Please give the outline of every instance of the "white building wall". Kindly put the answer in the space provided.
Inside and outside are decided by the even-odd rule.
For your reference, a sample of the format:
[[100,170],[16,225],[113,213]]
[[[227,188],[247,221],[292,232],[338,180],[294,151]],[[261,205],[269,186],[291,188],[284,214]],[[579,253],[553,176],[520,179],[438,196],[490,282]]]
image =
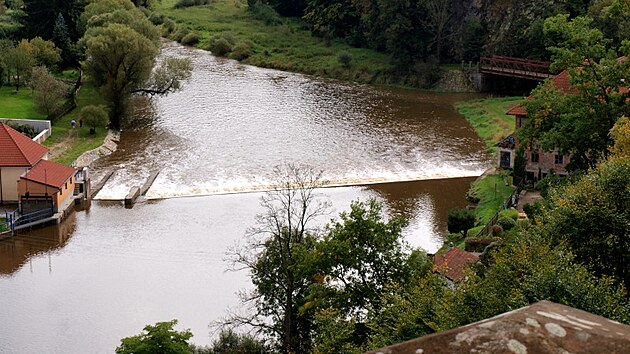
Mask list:
[[0,189],[0,203],[14,203],[18,201],[18,185],[17,183],[20,178],[20,176],[28,170],[26,167],[0,167]]

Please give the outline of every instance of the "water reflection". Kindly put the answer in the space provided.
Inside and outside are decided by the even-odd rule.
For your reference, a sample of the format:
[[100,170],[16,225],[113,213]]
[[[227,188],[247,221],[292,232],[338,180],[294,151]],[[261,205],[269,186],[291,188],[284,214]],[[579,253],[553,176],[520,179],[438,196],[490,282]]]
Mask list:
[[63,223],[45,228],[33,230],[28,232],[22,232],[15,236],[0,241],[0,274],[9,275],[13,273],[19,269],[33,257],[45,254],[49,256],[55,251],[63,248],[71,237],[75,228],[76,218],[76,214],[72,212]]

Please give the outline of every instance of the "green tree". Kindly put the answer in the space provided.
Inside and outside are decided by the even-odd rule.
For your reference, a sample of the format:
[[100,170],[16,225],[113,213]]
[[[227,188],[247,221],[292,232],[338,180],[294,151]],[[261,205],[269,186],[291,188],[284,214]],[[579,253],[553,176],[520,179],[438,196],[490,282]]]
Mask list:
[[621,157],[612,161],[606,162],[576,182],[564,188],[552,190],[549,203],[542,215],[542,230],[554,243],[567,243],[578,259],[597,274],[614,276],[630,285],[630,270],[627,266],[630,262],[630,159]]
[[89,133],[93,135],[98,127],[103,127],[107,124],[108,118],[107,112],[104,106],[101,105],[97,106],[93,105],[89,105],[82,108],[81,111],[80,116],[84,121],[87,126],[91,128]]
[[35,107],[38,112],[46,115],[48,119],[54,119],[57,115],[65,97],[67,96],[69,87],[67,85],[50,74],[46,67],[39,66],[34,68],[31,79],[32,85],[34,91],[33,100]]
[[557,149],[563,154],[571,154],[570,170],[584,170],[595,167],[597,162],[607,158],[612,142],[609,132],[619,117],[630,114],[629,94],[626,81],[630,74],[630,61],[617,59],[628,50],[621,48],[610,48],[601,31],[590,27],[591,20],[582,16],[569,21],[566,15],[559,15],[548,19],[545,23],[545,33],[556,38],[557,45],[549,48],[553,53],[553,68],[557,70],[568,70],[572,92],[568,94],[557,89],[549,82],[537,88],[525,104],[530,120],[519,133],[523,141],[528,144],[538,143],[544,149],[550,151]]
[[448,213],[447,222],[448,230],[452,233],[456,233],[461,232],[465,236],[467,235],[467,231],[474,226],[475,222],[475,215],[472,210],[464,209],[451,209]]
[[158,353],[165,354],[190,354],[191,350],[188,341],[193,335],[189,330],[179,331],[174,330],[173,327],[178,323],[177,319],[165,322],[157,322],[154,326],[150,325],[145,326],[142,333],[135,336],[123,338],[120,346],[114,351],[118,354],[154,354]]
[[190,77],[192,65],[189,59],[170,58],[163,61],[160,67],[153,71],[159,48],[159,37],[156,27],[128,0],[98,0],[87,6],[80,22],[88,28],[81,43],[86,49],[86,71],[101,90],[110,107],[109,117],[113,127],[120,128],[122,119],[127,112],[129,99],[132,94],[163,95],[181,88],[181,82]]
[[248,246],[233,251],[231,256],[237,269],[246,269],[250,272],[254,288],[253,293],[243,295],[242,301],[255,307],[254,313],[233,316],[226,321],[226,325],[249,325],[276,340],[278,350],[282,353],[308,353],[311,347],[312,319],[308,316],[302,315],[299,310],[304,303],[308,288],[314,281],[309,270],[302,267],[309,252],[313,247],[316,236],[312,223],[314,219],[323,215],[328,210],[328,202],[321,200],[314,189],[321,185],[321,175],[306,166],[288,165],[274,168],[274,187],[260,199],[264,212],[257,217],[257,226],[251,229],[248,235]]
[[33,47],[26,40],[22,40],[18,45],[10,49],[4,56],[4,61],[7,67],[9,75],[14,76],[14,84],[17,90],[27,81],[30,76],[32,68],[35,64],[34,51]]
[[[307,266],[319,281],[313,284],[309,290],[308,302],[303,306],[303,312],[316,312],[317,334],[314,339],[321,352],[343,352],[349,342],[360,348],[366,344],[371,332],[367,325],[368,316],[378,316],[384,307],[385,298],[391,291],[392,286],[412,283],[422,275],[430,272],[431,267],[423,251],[418,250],[411,252],[404,241],[402,230],[407,225],[407,221],[399,217],[384,220],[382,205],[373,199],[366,202],[353,202],[349,212],[340,214],[340,220],[333,223],[328,229],[324,237],[316,242]],[[331,335],[338,331],[340,335]]]
[[[69,38],[72,43],[76,42],[81,36],[77,27],[78,20],[88,1],[84,0],[24,0],[24,10],[25,16],[21,17],[21,22],[28,33],[28,38],[33,38],[38,36],[44,39],[52,39],[57,19],[61,15],[67,25]],[[56,42],[57,46],[63,49],[62,43]]]
[[34,47],[34,53],[35,65],[41,65],[45,66],[50,70],[54,68],[61,60],[61,50],[55,46],[55,42],[43,40],[41,37],[35,37],[28,42]]
[[248,335],[239,334],[231,330],[222,330],[218,339],[214,341],[211,347],[208,351],[208,354],[270,354],[272,353],[268,347],[262,342]]
[[610,277],[598,278],[576,261],[574,255],[563,246],[553,246],[543,237],[533,230],[521,234],[511,242],[506,242],[496,251],[490,253],[486,268],[480,270],[478,275],[472,275],[449,296],[444,299],[445,305],[439,316],[434,317],[440,328],[452,328],[495,316],[543,300],[548,300],[574,307],[625,323],[630,323],[630,306],[625,288],[615,284]]

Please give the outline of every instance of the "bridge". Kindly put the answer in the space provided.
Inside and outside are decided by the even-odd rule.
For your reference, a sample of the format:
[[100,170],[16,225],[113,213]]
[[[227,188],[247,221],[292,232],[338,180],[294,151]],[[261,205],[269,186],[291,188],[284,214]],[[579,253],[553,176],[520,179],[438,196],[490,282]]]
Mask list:
[[481,57],[479,64],[479,73],[503,76],[540,81],[556,76],[549,72],[551,63],[545,61],[533,60],[502,56],[493,56],[489,57]]

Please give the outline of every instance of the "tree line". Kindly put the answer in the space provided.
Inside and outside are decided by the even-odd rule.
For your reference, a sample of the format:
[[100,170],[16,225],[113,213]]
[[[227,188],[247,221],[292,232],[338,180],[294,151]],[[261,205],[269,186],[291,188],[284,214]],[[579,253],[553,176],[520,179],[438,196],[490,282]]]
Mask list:
[[445,63],[476,61],[482,55],[503,55],[548,60],[552,54],[545,48],[553,43],[554,38],[543,33],[543,23],[546,18],[559,14],[568,14],[571,18],[587,14],[597,19],[596,25],[612,37],[622,40],[627,33],[627,20],[614,16],[615,9],[625,1],[609,0],[596,1],[582,0],[529,0],[525,1],[485,0],[481,1],[463,0],[419,0],[413,1],[343,0],[248,0],[250,8],[262,3],[270,6],[283,16],[301,17],[315,35],[328,39],[341,39],[353,46],[370,48],[390,54],[393,63],[399,71],[413,71],[415,64],[429,62]]

